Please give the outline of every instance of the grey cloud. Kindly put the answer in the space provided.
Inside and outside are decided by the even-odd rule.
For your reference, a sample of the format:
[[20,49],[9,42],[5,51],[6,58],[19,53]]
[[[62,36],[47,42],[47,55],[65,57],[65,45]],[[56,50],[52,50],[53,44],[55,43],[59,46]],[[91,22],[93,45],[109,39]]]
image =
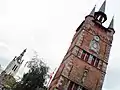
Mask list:
[[9,63],[10,60],[8,58],[0,56],[0,63],[2,67],[2,68],[6,68],[6,67]]

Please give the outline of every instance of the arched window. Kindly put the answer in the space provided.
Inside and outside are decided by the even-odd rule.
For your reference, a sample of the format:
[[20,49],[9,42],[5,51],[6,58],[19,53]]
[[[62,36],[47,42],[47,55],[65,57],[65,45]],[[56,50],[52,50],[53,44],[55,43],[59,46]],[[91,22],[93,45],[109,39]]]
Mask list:
[[99,36],[95,36],[94,36],[92,41],[91,39],[90,46],[90,50],[91,50],[98,54],[100,47],[99,43],[100,39]]
[[15,66],[11,69],[14,71],[19,67],[17,65],[13,65]]

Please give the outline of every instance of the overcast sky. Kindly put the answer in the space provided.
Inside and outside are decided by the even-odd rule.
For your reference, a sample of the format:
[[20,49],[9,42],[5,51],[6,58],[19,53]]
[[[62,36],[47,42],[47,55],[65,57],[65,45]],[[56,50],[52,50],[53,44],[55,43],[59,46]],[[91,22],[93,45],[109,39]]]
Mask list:
[[[43,58],[52,70],[54,70],[54,68],[58,67],[63,58],[66,53],[76,29],[84,19],[86,15],[88,15],[96,3],[97,6],[96,11],[99,9],[104,0],[0,0],[0,64],[5,68],[8,64],[14,57],[16,54],[17,56],[21,53],[23,49],[28,48],[28,49],[24,57],[26,61],[30,59],[33,54],[33,50],[37,51],[41,58]],[[108,66],[107,73],[104,84],[103,90],[120,90],[120,77],[119,79],[120,73],[120,56],[119,58],[120,42],[119,43],[120,33],[119,26],[120,20],[120,10],[119,12],[120,6],[120,1],[118,0],[107,0],[106,13],[108,17],[108,19],[104,25],[107,27],[108,26],[113,15],[115,15],[115,30],[116,32],[114,36],[114,39]],[[20,71],[22,74],[21,70]]]

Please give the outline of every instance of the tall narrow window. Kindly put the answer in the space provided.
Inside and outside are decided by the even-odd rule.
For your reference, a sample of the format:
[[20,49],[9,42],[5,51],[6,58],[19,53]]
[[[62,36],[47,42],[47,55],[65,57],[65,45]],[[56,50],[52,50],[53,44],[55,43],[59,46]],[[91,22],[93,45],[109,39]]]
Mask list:
[[67,90],[72,90],[72,88],[74,84],[75,83],[71,82],[70,83]]
[[93,58],[91,64],[92,65],[94,65],[96,57],[93,56]]
[[14,70],[16,66],[17,65],[13,65],[15,66],[11,69]]
[[15,72],[18,67],[17,65],[14,69]]
[[98,67],[99,59],[96,58],[94,65],[96,67]]
[[91,64],[93,57],[94,56],[90,55],[88,61],[89,64]]
[[81,57],[81,59],[84,59],[86,53],[87,52],[83,51]]
[[89,57],[90,54],[88,53],[86,53],[84,59],[86,62],[88,61]]

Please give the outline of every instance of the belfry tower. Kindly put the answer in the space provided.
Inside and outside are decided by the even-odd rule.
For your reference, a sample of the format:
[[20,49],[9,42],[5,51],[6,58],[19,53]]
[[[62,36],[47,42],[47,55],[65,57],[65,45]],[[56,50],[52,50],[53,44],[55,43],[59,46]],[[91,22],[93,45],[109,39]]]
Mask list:
[[15,57],[9,64],[6,68],[4,72],[7,74],[9,74],[13,76],[16,75],[16,74],[18,71],[24,60],[22,60],[22,56],[23,58],[25,51],[26,53],[26,49],[19,55],[21,56],[16,57],[15,55]]
[[104,80],[108,63],[109,56],[111,47],[112,46],[113,36],[115,32],[113,26],[114,21],[114,17],[113,16],[112,20],[107,28],[102,25],[107,19],[107,15],[105,13],[105,9],[106,1],[104,1],[102,5],[99,10],[100,11],[95,12],[95,6],[89,15],[85,17],[85,19],[77,29],[75,34],[73,38],[70,46],[65,56],[52,81],[49,87],[49,90],[101,90]]

